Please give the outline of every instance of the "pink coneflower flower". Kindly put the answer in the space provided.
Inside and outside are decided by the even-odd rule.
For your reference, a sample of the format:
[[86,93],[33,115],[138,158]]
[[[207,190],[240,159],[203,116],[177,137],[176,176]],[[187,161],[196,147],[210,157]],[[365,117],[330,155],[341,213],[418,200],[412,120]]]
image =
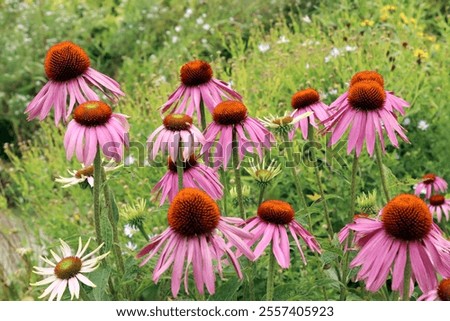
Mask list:
[[[262,161],[262,147],[270,148],[271,145],[275,140],[274,136],[263,126],[259,120],[248,116],[247,107],[239,101],[225,101],[218,104],[213,111],[213,122],[205,129],[205,138],[206,142],[202,149],[202,154],[206,152],[205,162],[208,162],[210,155],[209,151],[215,144],[216,150],[216,155],[214,155],[220,162],[225,170],[232,153],[232,143],[235,137],[237,144],[236,148],[239,150],[239,164],[243,159],[246,152],[252,153],[255,148],[259,156]],[[220,135],[218,142],[215,141],[218,135]]]
[[[159,235],[151,239],[149,244],[139,252],[138,257],[147,256],[141,264],[141,266],[145,264],[159,252],[162,252],[153,272],[153,281],[157,282],[165,271],[173,265],[171,281],[172,294],[176,297],[179,291],[184,273],[184,284],[185,290],[188,294],[188,277],[190,265],[192,264],[195,284],[200,294],[204,294],[204,285],[210,294],[215,294],[215,269],[221,277],[223,271],[222,260],[226,253],[239,277],[243,278],[239,263],[230,246],[233,245],[253,261],[254,256],[244,239],[251,239],[251,234],[230,224],[243,224],[243,220],[236,218],[230,218],[222,217],[218,206],[205,192],[192,188],[185,188],[178,193],[171,204],[168,211],[168,218],[169,228]],[[227,238],[231,244],[226,244],[223,237]]]
[[447,189],[448,185],[446,181],[442,178],[437,176],[434,174],[429,173],[423,176],[422,181],[418,183],[415,189],[415,195],[419,196],[421,195],[423,190],[425,190],[425,198],[428,200],[433,193],[445,192]]
[[[81,104],[89,100],[99,101],[99,96],[89,87],[92,86],[98,89],[109,98],[113,101],[124,94],[120,89],[120,85],[114,80],[90,67],[90,59],[83,49],[71,42],[65,41],[52,46],[47,53],[44,64],[45,68],[45,72],[49,80],[27,107],[25,112],[28,113],[28,121],[37,118],[42,121],[49,113],[51,108],[54,107],[54,113],[55,125],[62,121],[66,121],[71,113],[75,103]],[[70,104],[66,110],[67,99]]]
[[[203,164],[198,163],[194,155],[191,155],[190,159],[183,163],[183,187],[187,187],[198,188],[206,192],[209,196],[215,200],[222,198],[223,194],[223,186],[220,182],[217,172],[213,169]],[[169,159],[168,164],[168,171],[155,186],[152,190],[153,193],[161,194],[160,207],[168,197],[169,202],[171,202],[179,191],[177,171],[177,166],[170,157]]]
[[314,252],[321,253],[320,246],[313,236],[299,223],[294,218],[295,212],[289,203],[277,200],[267,200],[260,204],[257,212],[257,216],[249,219],[245,225],[244,230],[252,233],[254,237],[248,244],[252,245],[259,241],[255,248],[254,253],[256,259],[260,257],[268,245],[272,244],[273,253],[280,267],[285,268],[289,268],[290,264],[290,248],[287,230],[288,230],[295,242],[305,264],[306,260],[298,238],[299,235],[309,248]]
[[212,114],[212,112],[217,104],[224,100],[242,100],[241,95],[234,91],[224,82],[213,78],[213,72],[211,67],[207,62],[200,60],[194,60],[182,66],[180,72],[181,85],[170,96],[167,102],[161,108],[162,113],[170,110],[171,113],[184,113],[192,117],[194,110],[197,114],[198,122],[201,123],[201,118],[200,105],[202,101]]
[[127,133],[129,129],[129,125],[126,119],[128,117],[121,114],[113,113],[110,106],[103,102],[99,101],[88,101],[76,107],[73,116],[73,120],[70,121],[64,139],[64,143],[67,159],[71,159],[75,152],[78,161],[88,166],[92,164],[99,146],[107,158],[114,158],[115,162],[120,162],[122,157],[123,145],[128,146],[128,140]]
[[[403,115],[405,114],[403,107],[410,107],[410,104],[401,98],[394,95],[394,92],[385,90],[386,102],[384,108],[389,111],[392,112],[396,111]],[[362,71],[355,74],[352,78],[350,82],[350,88],[354,85],[359,82],[369,81],[373,81],[377,82],[380,86],[384,88],[384,80],[382,76],[378,73],[374,71]],[[330,108],[335,108],[342,104],[346,99],[347,101],[349,94],[349,90],[339,97],[330,106]]]
[[301,130],[303,138],[306,140],[308,137],[308,129],[309,125],[313,125],[316,129],[318,126],[316,119],[322,122],[329,117],[328,106],[320,101],[320,97],[318,92],[312,88],[309,88],[299,91],[292,96],[291,102],[291,106],[295,109],[290,116],[294,118],[300,116],[306,112],[313,112],[309,117],[301,119],[300,121],[294,124],[295,129],[289,133],[289,137],[291,140],[294,136],[297,129]]
[[163,119],[163,124],[154,131],[149,137],[147,142],[151,146],[153,146],[149,155],[151,160],[154,160],[159,150],[163,153],[168,152],[170,157],[175,161],[177,160],[180,149],[181,151],[181,158],[184,162],[193,154],[196,147],[205,143],[205,138],[198,128],[192,125],[192,119],[190,116],[183,114],[170,114]]
[[93,251],[84,255],[90,243],[90,238],[84,247],[80,238],[77,252],[74,254],[68,244],[61,240],[61,246],[60,246],[62,257],[50,250],[55,262],[43,257],[40,258],[51,267],[34,267],[34,273],[45,276],[46,278],[30,285],[34,286],[38,286],[50,284],[39,298],[44,298],[50,294],[49,301],[55,299],[59,302],[68,286],[71,297],[71,301],[75,296],[78,300],[80,291],[80,282],[90,287],[97,287],[84,274],[92,272],[98,268],[99,262],[109,254],[109,252],[93,258],[92,256],[100,250],[103,245],[103,243]]
[[331,132],[332,134],[329,144],[334,146],[350,126],[350,129],[347,149],[347,153],[355,150],[358,157],[362,150],[365,140],[368,153],[372,157],[374,150],[377,134],[383,151],[385,147],[383,131],[385,131],[392,144],[397,148],[399,144],[396,135],[397,133],[404,141],[409,142],[403,130],[403,127],[399,124],[393,111],[394,109],[401,111],[400,105],[393,102],[395,99],[390,96],[389,92],[386,92],[380,82],[375,80],[362,80],[354,83],[347,92],[330,105],[332,115],[323,122],[325,126],[324,132]]
[[430,197],[428,206],[432,214],[436,214],[436,215],[438,222],[440,222],[442,217],[442,213],[444,215],[446,220],[448,221],[449,219],[450,203],[450,199],[445,199],[444,195],[434,195]]
[[424,294],[417,299],[420,301],[450,301],[450,279],[444,279],[440,282],[438,287]]
[[437,287],[437,281],[436,272],[445,277],[450,277],[450,242],[443,238],[442,233],[438,226],[433,223],[431,214],[426,204],[417,196],[406,194],[401,194],[389,201],[380,213],[380,219],[360,218],[356,219],[354,223],[348,225],[348,229],[355,231],[357,244],[360,248],[359,252],[350,265],[351,268],[362,266],[356,277],[365,281],[367,290],[375,292],[384,284],[390,273],[392,274],[392,289],[403,293],[404,275],[407,256],[411,265],[411,286],[416,280],[422,292],[427,292]]

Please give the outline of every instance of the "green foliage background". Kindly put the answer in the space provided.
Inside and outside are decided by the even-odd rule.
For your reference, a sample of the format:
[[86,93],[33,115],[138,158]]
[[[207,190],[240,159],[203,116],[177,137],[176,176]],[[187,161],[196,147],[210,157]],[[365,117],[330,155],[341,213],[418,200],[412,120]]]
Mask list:
[[[232,82],[234,88],[243,95],[251,115],[259,117],[290,111],[290,98],[295,91],[310,86],[315,88],[323,95],[323,101],[329,104],[347,89],[347,83],[354,73],[361,70],[377,70],[384,76],[386,87],[412,104],[405,118],[400,118],[412,144],[401,143],[399,150],[389,147],[385,159],[390,175],[391,192],[411,192],[416,179],[431,171],[450,180],[448,137],[450,130],[448,41],[450,33],[448,26],[449,10],[445,2],[412,0],[396,1],[293,1],[281,0],[263,1],[139,1],[135,0],[79,1],[21,1],[5,0],[0,3],[0,43],[4,44],[0,54],[0,143],[5,145],[0,155],[0,246],[2,261],[0,265],[0,300],[36,299],[40,290],[29,286],[37,277],[30,273],[31,266],[38,264],[38,256],[57,246],[57,239],[62,238],[75,247],[79,235],[93,238],[91,193],[79,188],[62,189],[53,179],[60,175],[65,175],[67,168],[79,169],[79,163],[66,161],[63,145],[64,126],[55,127],[50,117],[43,122],[26,122],[23,112],[28,103],[44,84],[43,60],[47,49],[59,41],[70,40],[82,46],[88,53],[94,68],[117,79],[127,95],[115,109],[130,116],[131,139],[144,145],[147,137],[160,123],[158,108],[177,86],[179,66],[198,57],[211,62],[216,78]],[[308,256],[309,263],[305,268],[296,255],[291,269],[277,276],[275,297],[279,300],[315,300],[339,298],[339,284],[333,264],[342,254],[336,240],[328,241],[312,168],[302,166],[301,176],[310,202],[309,213],[314,219],[314,232],[324,249],[323,257]],[[130,153],[137,161],[112,175],[111,184],[120,207],[124,203],[133,203],[140,198],[148,199],[147,230],[157,234],[166,227],[166,206],[160,208],[150,200],[150,191],[166,169],[145,166],[143,151],[131,148]],[[330,205],[334,230],[338,231],[348,220],[349,189],[351,157],[346,155],[344,147],[338,154],[342,161],[325,166],[326,155],[321,155],[321,172],[325,180],[326,195]],[[135,253],[124,246],[130,239],[122,234],[122,246],[127,258],[127,273],[118,288],[134,287],[132,299],[164,300],[169,297],[170,275],[155,286],[151,280],[152,264],[139,268]],[[374,160],[365,155],[361,159],[358,192],[377,190],[381,207],[381,193],[378,173]],[[217,300],[245,299],[249,289],[230,272],[218,285],[217,294],[208,299]],[[267,196],[298,204],[289,170],[285,170],[267,192]],[[246,267],[245,274],[256,273],[255,290],[258,298],[263,299],[268,258],[264,255],[254,271]],[[111,299],[105,290],[105,276],[116,272],[102,267],[91,277],[100,286],[88,294],[93,300]],[[368,294],[355,282],[349,300],[387,299],[392,293]],[[251,187],[249,213],[254,212],[258,187],[247,175],[243,182]],[[146,243],[136,234],[131,240],[141,247]],[[394,12],[382,11],[385,5],[395,5]],[[298,220],[306,222],[306,213],[298,212]],[[419,60],[416,50],[423,50],[427,56]],[[424,130],[418,124],[424,120],[429,126]],[[180,299],[198,299],[195,293]],[[32,249],[19,255],[17,248]],[[298,140],[295,148],[303,148],[304,142]],[[318,140],[325,147],[324,138]]]

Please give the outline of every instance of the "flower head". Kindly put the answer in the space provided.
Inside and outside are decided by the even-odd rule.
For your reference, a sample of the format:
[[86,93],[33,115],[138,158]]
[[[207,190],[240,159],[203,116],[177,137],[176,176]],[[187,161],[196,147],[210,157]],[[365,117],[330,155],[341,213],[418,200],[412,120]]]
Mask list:
[[103,244],[98,247],[93,251],[85,255],[84,254],[89,246],[90,238],[83,248],[81,238],[79,238],[79,243],[77,252],[73,253],[70,247],[62,240],[60,240],[61,244],[60,248],[62,256],[60,256],[54,252],[50,251],[55,261],[53,262],[49,259],[42,257],[40,258],[51,267],[34,267],[34,273],[47,277],[41,281],[31,284],[33,286],[38,286],[50,284],[39,298],[44,298],[50,294],[49,301],[55,299],[59,302],[68,286],[72,301],[73,297],[79,298],[80,288],[79,282],[91,287],[96,287],[84,274],[89,273],[98,268],[99,262],[109,254],[108,252],[97,257],[91,257],[100,250]]
[[[292,97],[291,101],[291,105],[294,110],[291,114],[291,117],[295,118],[308,113],[308,117],[302,117],[299,121],[294,124],[295,129],[301,130],[303,138],[306,139],[308,138],[308,130],[309,124],[317,128],[318,124],[316,121],[322,122],[329,117],[328,106],[320,101],[320,95],[316,90],[311,88],[307,88],[299,91],[295,93]],[[290,139],[292,139],[295,133],[295,130],[290,133]]]
[[[37,118],[42,121],[49,113],[51,108],[54,107],[54,114],[55,124],[58,124],[61,120],[65,122],[72,112],[75,103],[81,104],[87,101],[92,100],[98,101],[100,97],[91,89],[90,85],[99,90],[114,102],[118,97],[124,95],[116,81],[90,67],[90,60],[84,49],[69,41],[65,41],[52,46],[49,50],[45,58],[44,65],[45,72],[49,80],[34,99],[30,103],[25,111],[28,115],[28,121]],[[69,99],[69,106],[66,110],[66,104]]]
[[213,72],[209,63],[201,60],[194,60],[183,65],[180,70],[180,76],[181,84],[170,96],[168,100],[164,105],[160,107],[162,114],[170,110],[171,113],[183,113],[191,116],[196,112],[199,125],[201,122],[201,114],[200,107],[202,103],[207,107],[210,112],[213,112],[215,106],[223,100],[233,99],[234,100],[241,100],[242,98],[238,93],[233,90],[224,82],[213,77]]
[[356,202],[358,208],[362,213],[373,214],[374,214],[378,213],[377,204],[377,195],[376,190],[372,190],[374,191],[371,193],[366,193],[368,194],[363,193],[362,195],[357,197]]
[[320,246],[312,235],[299,223],[294,219],[295,213],[290,204],[279,200],[267,200],[260,205],[257,211],[257,216],[249,219],[245,225],[244,230],[251,232],[255,237],[248,243],[252,245],[258,243],[255,248],[254,253],[256,258],[260,257],[267,246],[272,243],[273,253],[279,265],[283,268],[288,268],[290,265],[290,248],[287,230],[289,230],[291,235],[295,242],[305,264],[306,260],[298,238],[299,235],[309,248],[314,252],[320,253]]
[[442,193],[446,191],[448,186],[447,182],[442,178],[432,173],[427,173],[429,174],[424,175],[422,179],[416,186],[415,191],[415,195],[420,196],[423,190],[425,190],[425,199],[429,199],[433,193]]
[[[262,155],[263,147],[269,148],[275,139],[271,133],[256,119],[248,116],[247,106],[238,101],[225,101],[218,104],[214,110],[213,115],[213,122],[205,129],[205,138],[206,142],[202,149],[202,154],[205,153],[206,157],[205,162],[208,162],[210,156],[210,150],[215,144],[216,150],[216,155],[215,155],[225,170],[232,153],[233,147],[232,142],[235,140],[239,155],[239,163],[242,161],[246,153],[252,153],[255,149],[262,160]],[[216,144],[216,138],[220,133],[220,138]]]
[[147,208],[147,203],[145,199],[140,198],[133,204],[128,204],[124,205],[122,209],[121,214],[129,226],[135,229],[142,227],[148,213]]
[[429,202],[428,206],[432,214],[436,214],[436,215],[438,222],[440,222],[443,214],[448,222],[449,218],[450,204],[450,199],[446,199],[444,195],[432,195],[429,200]]
[[[427,292],[437,287],[436,273],[446,277],[450,277],[450,242],[444,239],[439,228],[434,224],[429,210],[426,204],[417,196],[406,194],[401,194],[389,201],[380,213],[379,219],[357,218],[355,222],[346,226],[350,230],[354,230],[356,243],[360,249],[355,259],[351,262],[350,267],[362,266],[356,278],[366,281],[366,288],[370,291],[377,291],[385,282],[389,274],[392,273],[392,290],[403,292],[405,264],[408,256],[412,267],[411,284],[416,281],[423,292]],[[340,237],[340,242],[344,241],[346,237]]]
[[154,161],[159,149],[164,154],[167,150],[171,158],[175,161],[180,157],[183,161],[187,161],[194,152],[195,148],[205,143],[205,138],[199,129],[192,124],[192,118],[185,114],[169,114],[163,119],[163,124],[154,131],[148,138],[148,143],[153,145],[150,155],[150,159]]
[[120,162],[123,154],[123,146],[128,146],[128,139],[127,134],[129,126],[125,115],[113,113],[110,106],[103,102],[99,101],[88,101],[75,108],[73,118],[68,125],[64,139],[64,143],[67,159],[71,159],[75,153],[78,160],[88,166],[93,163],[98,147],[102,150],[104,155],[109,158],[114,158],[115,162]]
[[[54,180],[57,182],[63,184],[62,188],[67,188],[76,185],[80,184],[83,188],[88,185],[92,188],[94,185],[94,166],[92,165],[86,167],[82,165],[82,168],[78,170],[67,170],[70,176],[71,177],[64,177],[60,176]],[[110,161],[103,167],[106,172],[110,172],[122,167],[124,165],[116,165],[115,161]]]
[[307,112],[298,115],[294,118],[286,113],[281,117],[270,115],[260,120],[264,125],[268,129],[273,131],[277,134],[282,136],[286,133],[290,132],[294,129],[294,125],[304,118],[305,118],[313,114],[313,112]]
[[399,144],[396,135],[408,143],[408,140],[394,113],[396,111],[403,115],[404,111],[403,107],[409,107],[408,103],[402,99],[397,97],[391,92],[385,90],[383,77],[379,74],[373,71],[363,71],[352,76],[350,89],[329,106],[332,111],[332,115],[324,121],[325,127],[324,132],[332,132],[330,145],[336,144],[350,126],[347,153],[356,150],[356,155],[359,156],[362,150],[365,140],[368,153],[372,156],[374,151],[376,136],[378,136],[383,151],[385,147],[384,138],[384,132],[386,132],[389,139],[396,148]]
[[[222,264],[223,256],[227,255],[240,278],[242,278],[242,273],[235,253],[231,250],[231,246],[235,246],[250,259],[254,259],[254,255],[243,240],[251,238],[251,234],[230,224],[242,224],[243,220],[236,218],[230,218],[222,217],[218,205],[203,191],[192,188],[185,188],[179,192],[170,205],[168,212],[168,218],[169,228],[159,235],[151,239],[149,244],[138,253],[138,257],[145,257],[141,265],[145,264],[159,252],[162,252],[153,272],[153,281],[157,282],[164,272],[173,266],[171,280],[172,294],[176,297],[179,291],[184,273],[184,287],[188,294],[188,279],[189,269],[192,264],[195,284],[199,293],[203,295],[205,285],[210,295],[215,293],[215,270],[222,276],[223,268]],[[228,239],[230,244],[225,243],[224,236]]]
[[[187,187],[198,188],[206,192],[209,196],[215,200],[222,198],[223,194],[223,186],[220,182],[217,171],[199,162],[195,156],[196,155],[192,155],[187,161],[182,163],[183,177],[183,188]],[[160,207],[167,198],[170,203],[174,199],[180,189],[178,185],[178,174],[177,176],[178,169],[177,165],[169,156],[168,165],[168,171],[155,186],[152,190],[153,193],[161,194]]]
[[264,158],[262,162],[258,162],[255,166],[255,162],[252,157],[250,160],[250,168],[245,168],[246,171],[256,180],[259,185],[266,186],[278,175],[282,172],[281,168],[281,164],[278,164],[274,158],[266,167],[266,161]]

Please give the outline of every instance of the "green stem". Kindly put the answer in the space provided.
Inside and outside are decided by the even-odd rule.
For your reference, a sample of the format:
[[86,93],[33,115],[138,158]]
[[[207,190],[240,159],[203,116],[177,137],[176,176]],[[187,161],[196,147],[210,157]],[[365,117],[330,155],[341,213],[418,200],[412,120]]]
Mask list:
[[[292,145],[286,148],[287,155],[286,166],[288,162],[292,161],[293,165],[293,166],[290,167],[294,181],[301,205],[304,209],[306,211],[308,207],[306,201],[305,194],[304,196],[302,185],[298,175],[296,171],[295,165],[295,161],[292,149]],[[309,230],[312,231],[312,222],[310,213],[308,211],[308,218]],[[285,144],[289,142],[290,144],[289,136],[288,138],[288,133],[285,133],[283,137],[284,138],[284,142]]]
[[382,160],[382,153],[381,148],[379,143],[377,141],[376,146],[376,158],[380,173],[380,176],[383,190],[386,198],[386,202],[388,202],[390,199],[389,191],[388,191],[386,175]]
[[261,205],[262,202],[264,198],[264,195],[266,188],[267,185],[265,184],[261,184],[260,187],[260,191],[258,203],[258,208],[260,204]]
[[[318,165],[316,156],[314,148],[310,148],[309,150],[313,164],[316,178],[317,186],[318,184],[319,192],[321,197],[324,210],[324,214],[327,224],[327,229],[330,239],[333,239],[333,236],[334,232],[332,227],[331,220],[329,214],[328,206],[327,202],[325,198],[325,194],[323,188],[322,181],[320,175],[320,171]],[[309,125],[308,130],[308,137],[311,143],[315,142],[314,141],[314,127],[311,125]]]
[[104,196],[107,209],[109,223],[110,223],[112,227],[113,237],[113,246],[114,256],[116,260],[117,266],[121,274],[123,274],[125,270],[124,265],[121,248],[120,247],[118,232],[117,227],[117,222],[114,216],[114,211],[112,197],[111,192],[107,183],[106,179],[106,175],[103,167],[101,171],[102,176]]
[[[411,264],[409,252],[409,249],[407,249],[406,261],[404,273],[403,295],[402,300],[405,301],[409,301],[410,284],[411,272]],[[408,246],[409,248],[409,243]]]
[[202,130],[203,132],[206,128],[206,119],[204,103],[202,99],[201,98],[200,105],[200,110],[201,124]]
[[143,224],[139,224],[138,227],[138,228],[140,232],[144,237],[146,241],[149,241],[150,239],[147,233],[146,232],[144,227]]
[[224,214],[228,213],[227,208],[227,191],[229,191],[228,184],[228,180],[227,175],[224,169],[220,169],[221,178],[225,193],[224,191],[222,200],[223,204],[223,212]]
[[275,257],[273,253],[273,244],[271,244],[269,256],[269,260],[268,273],[267,280],[266,297],[266,301],[273,301],[274,293],[274,286],[275,266]]
[[352,222],[354,214],[355,214],[356,192],[356,182],[358,167],[358,163],[359,159],[355,152],[352,166],[351,183],[351,188],[350,193],[351,191],[350,208],[349,217],[348,222]]
[[97,152],[94,161],[94,189],[93,193],[94,201],[94,220],[96,236],[97,242],[100,246],[103,242],[101,231],[101,227],[100,223],[101,217],[100,194],[101,184],[102,186],[101,175],[102,169],[100,151],[99,147],[97,145]]
[[236,129],[234,128],[233,127],[232,140],[232,157],[235,176],[235,179],[237,195],[239,207],[240,215],[244,220],[246,220],[246,216],[243,203],[242,186],[241,178],[241,174],[239,166],[239,153],[238,155],[239,149],[238,151],[239,146],[238,145]]
[[[182,157],[181,154],[179,154],[176,161],[177,170],[178,180],[178,189],[180,192],[183,188],[183,173],[184,171],[183,166],[183,162],[181,158]],[[180,153],[181,151],[181,147],[179,152]]]

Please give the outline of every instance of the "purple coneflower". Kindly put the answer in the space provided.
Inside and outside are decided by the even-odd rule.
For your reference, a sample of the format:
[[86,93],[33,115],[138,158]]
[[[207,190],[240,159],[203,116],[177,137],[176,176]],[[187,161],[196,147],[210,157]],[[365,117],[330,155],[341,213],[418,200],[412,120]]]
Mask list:
[[[356,278],[365,281],[367,290],[374,292],[380,289],[387,279],[389,274],[392,273],[392,289],[403,294],[404,280],[405,274],[410,278],[407,282],[410,286],[410,293],[405,294],[409,297],[412,292],[415,280],[424,293],[435,289],[438,284],[436,272],[445,277],[450,277],[450,242],[443,238],[442,233],[438,226],[433,223],[431,214],[426,204],[417,196],[406,194],[401,194],[389,201],[382,210],[379,219],[357,218],[354,223],[347,225],[349,229],[354,231],[359,252],[349,266],[353,268],[361,266]],[[412,273],[405,273],[405,268],[410,264]],[[342,243],[345,239],[340,237]]]
[[34,267],[34,273],[45,276],[46,278],[30,285],[34,286],[38,286],[50,284],[39,298],[43,298],[50,295],[49,302],[56,298],[57,302],[61,299],[68,286],[71,297],[71,301],[74,297],[79,299],[80,289],[80,282],[90,287],[97,287],[84,274],[92,272],[98,268],[99,262],[109,254],[108,252],[97,257],[91,257],[102,248],[103,243],[93,251],[84,255],[90,243],[90,238],[84,247],[80,238],[77,252],[73,253],[70,247],[62,240],[60,240],[61,244],[60,248],[62,257],[50,250],[55,262],[43,257],[40,258],[51,267]]
[[421,195],[423,190],[425,190],[425,199],[429,199],[433,193],[445,192],[447,189],[448,185],[446,181],[442,178],[431,173],[430,173],[423,176],[422,181],[418,183],[415,189],[415,195],[419,196]]
[[[183,187],[187,187],[198,188],[206,192],[209,196],[215,200],[222,198],[223,194],[223,186],[220,182],[217,172],[213,169],[203,164],[199,163],[194,155],[192,155],[187,161],[183,163]],[[179,190],[178,182],[177,167],[176,163],[169,157],[168,166],[168,171],[155,186],[152,190],[153,193],[161,194],[160,207],[164,202],[168,198],[169,202],[172,202]]]
[[[54,107],[54,118],[56,126],[61,120],[65,122],[71,113],[75,103],[81,104],[89,100],[99,101],[99,96],[89,87],[92,86],[98,89],[113,101],[124,94],[120,89],[120,85],[114,80],[90,67],[90,59],[84,50],[70,41],[64,41],[51,47],[47,53],[44,64],[45,68],[45,72],[49,80],[27,107],[25,112],[28,114],[28,121],[37,118],[42,121],[49,113],[51,108]],[[66,105],[69,98],[69,105],[67,110]]]
[[291,117],[295,118],[302,115],[306,112],[312,112],[312,114],[306,118],[301,119],[300,121],[294,124],[295,129],[289,133],[289,137],[291,141],[295,134],[295,130],[299,129],[302,133],[303,138],[306,140],[308,137],[308,129],[309,125],[313,125],[316,129],[318,126],[316,119],[320,122],[322,122],[329,117],[328,106],[324,103],[320,101],[320,97],[319,93],[315,90],[311,88],[309,88],[299,91],[293,95],[291,101],[291,105],[295,110],[292,112]]
[[127,116],[116,113],[112,113],[111,107],[105,103],[100,101],[88,101],[76,107],[73,114],[73,120],[70,121],[64,139],[64,143],[67,159],[71,159],[75,153],[78,160],[86,166],[92,165],[99,146],[107,158],[114,158],[115,162],[120,162],[122,157],[123,145],[128,146],[128,140],[127,133],[129,129],[129,125],[127,121]]
[[155,130],[149,137],[147,142],[153,146],[150,155],[150,159],[154,161],[159,149],[164,153],[168,151],[170,157],[175,161],[177,160],[179,151],[181,150],[181,159],[186,162],[193,153],[196,147],[205,143],[205,138],[198,128],[192,125],[192,118],[185,114],[170,114],[164,118],[162,125]]
[[[202,149],[202,154],[206,152],[205,160],[207,163],[210,156],[209,150],[215,145],[217,154],[213,156],[218,159],[225,170],[232,153],[232,142],[236,141],[239,157],[239,164],[243,159],[246,152],[251,153],[256,150],[262,160],[262,147],[270,148],[275,139],[271,133],[263,126],[259,120],[248,116],[247,107],[239,101],[225,101],[218,104],[213,111],[213,122],[205,129],[205,138],[206,142]],[[220,138],[216,144],[216,137],[220,135]]]
[[249,219],[246,223],[244,230],[253,234],[254,238],[248,243],[252,245],[260,241],[255,248],[254,253],[256,259],[260,257],[268,245],[272,245],[272,251],[280,267],[285,268],[289,268],[290,264],[290,245],[287,231],[289,231],[292,237],[295,242],[305,264],[306,260],[299,241],[299,235],[311,250],[311,251],[320,253],[320,246],[313,236],[299,223],[294,218],[295,212],[289,203],[277,200],[267,200],[260,204],[257,212],[257,216]]
[[423,294],[423,295],[418,298],[419,301],[450,301],[450,279],[446,278],[448,279],[443,279],[439,284],[439,286],[432,290]]
[[434,195],[430,197],[428,206],[432,214],[436,214],[436,215],[438,222],[440,222],[443,214],[448,222],[449,218],[450,204],[450,199],[445,199],[445,195]]
[[[215,270],[221,277],[223,272],[222,259],[226,253],[239,277],[242,278],[242,274],[238,260],[230,245],[234,245],[238,250],[246,255],[249,259],[253,260],[254,256],[249,247],[244,240],[252,238],[251,234],[230,224],[243,224],[243,219],[222,217],[218,206],[209,195],[202,191],[194,188],[185,188],[179,192],[170,205],[168,212],[168,219],[169,227],[161,234],[151,239],[149,244],[138,253],[138,257],[146,257],[141,264],[141,266],[145,264],[160,251],[160,256],[153,273],[153,281],[157,282],[163,274],[172,266],[171,289],[175,298],[178,294],[184,274],[184,284],[185,290],[188,294],[188,277],[190,265],[192,265],[194,280],[199,293],[203,295],[205,285],[210,295],[215,293]],[[224,237],[228,239],[231,244],[226,244]]]
[[347,93],[338,98],[335,102],[330,105],[331,116],[323,121],[325,127],[324,131],[332,133],[330,142],[330,146],[336,144],[350,126],[347,153],[356,150],[356,155],[359,156],[362,150],[365,140],[368,153],[371,157],[374,151],[376,138],[377,134],[383,151],[385,147],[383,131],[385,131],[392,144],[397,148],[399,144],[396,135],[397,133],[404,141],[409,142],[405,134],[394,113],[394,109],[403,114],[402,103],[396,103],[399,98],[396,98],[384,89],[381,75],[377,74],[381,80],[372,79],[370,78],[354,81]]
[[233,90],[224,82],[213,78],[213,72],[211,67],[207,62],[200,60],[195,60],[184,64],[181,68],[180,73],[181,85],[170,96],[167,102],[161,108],[162,113],[170,110],[171,113],[184,113],[191,116],[196,112],[199,124],[202,121],[200,108],[202,101],[212,114],[216,105],[223,100],[241,100],[243,97]]

